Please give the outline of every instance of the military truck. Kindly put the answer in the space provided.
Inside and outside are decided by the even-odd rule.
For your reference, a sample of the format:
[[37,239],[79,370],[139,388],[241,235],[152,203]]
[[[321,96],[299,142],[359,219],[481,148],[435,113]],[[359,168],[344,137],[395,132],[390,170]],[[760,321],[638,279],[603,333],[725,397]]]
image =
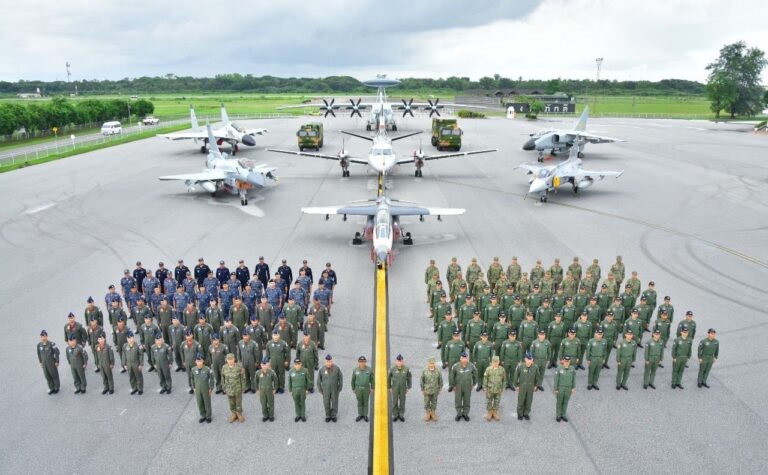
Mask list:
[[433,118],[432,125],[432,131],[431,144],[439,150],[460,150],[461,146],[461,137],[463,133],[458,126],[456,119],[447,119]]
[[306,148],[313,148],[319,151],[323,146],[323,124],[315,122],[302,125],[296,134],[297,136],[299,149],[302,151]]

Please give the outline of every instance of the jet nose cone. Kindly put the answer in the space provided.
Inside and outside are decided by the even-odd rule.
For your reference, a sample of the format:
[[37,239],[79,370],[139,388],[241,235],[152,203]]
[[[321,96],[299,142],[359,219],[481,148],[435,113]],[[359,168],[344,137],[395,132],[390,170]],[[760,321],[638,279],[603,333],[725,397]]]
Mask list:
[[529,139],[529,140],[525,142],[522,148],[526,151],[531,151],[535,149],[535,140],[533,139]]
[[253,135],[247,134],[242,136],[241,140],[243,144],[250,146],[254,146],[256,145],[256,141]]
[[546,182],[543,180],[539,179],[535,179],[531,184],[529,189],[529,193],[533,194],[534,193],[539,193],[545,191],[547,188]]
[[376,250],[377,264],[380,265],[387,263],[388,259],[388,252],[387,248],[379,246]]
[[247,175],[247,181],[251,184],[257,187],[264,187],[266,184],[264,175],[260,173],[256,172],[252,172]]

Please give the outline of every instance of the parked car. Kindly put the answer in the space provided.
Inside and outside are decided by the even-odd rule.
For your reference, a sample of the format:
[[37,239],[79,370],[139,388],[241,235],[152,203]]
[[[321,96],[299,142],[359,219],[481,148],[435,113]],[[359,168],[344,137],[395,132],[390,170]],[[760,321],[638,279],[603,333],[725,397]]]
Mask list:
[[112,121],[106,122],[102,125],[101,131],[102,135],[113,135],[122,134],[123,131],[121,123],[118,121]]

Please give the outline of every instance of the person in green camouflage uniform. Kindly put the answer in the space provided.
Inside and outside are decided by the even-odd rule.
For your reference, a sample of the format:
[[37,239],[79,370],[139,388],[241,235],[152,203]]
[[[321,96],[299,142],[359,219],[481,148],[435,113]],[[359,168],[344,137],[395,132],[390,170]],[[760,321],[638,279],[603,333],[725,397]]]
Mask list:
[[537,259],[535,266],[531,270],[529,274],[530,281],[533,286],[539,285],[543,278],[545,270],[543,268],[541,260]]
[[621,285],[625,277],[625,266],[622,260],[622,256],[616,256],[616,262],[611,266],[610,270],[610,274],[613,275],[615,280],[618,285]]
[[[257,374],[257,392],[260,401],[262,412],[262,422],[274,422],[274,399],[277,389],[277,374],[271,369],[269,359],[265,357],[261,362],[261,367]],[[290,384],[290,374],[289,376],[289,386]]]
[[522,275],[522,269],[520,265],[516,256],[513,256],[511,262],[506,270],[506,275],[508,280],[513,286],[514,291],[517,283],[521,279]]
[[452,287],[453,283],[460,275],[463,279],[461,266],[457,262],[457,258],[452,256],[451,262],[447,268],[446,273],[446,279]]
[[664,344],[661,338],[661,333],[658,329],[654,329],[652,336],[652,340],[645,344],[644,354],[645,364],[643,382],[643,388],[646,389],[650,386],[654,391],[656,388],[654,384],[657,367],[658,367],[663,359],[664,348]]
[[671,355],[673,364],[671,389],[679,388],[680,389],[684,389],[681,384],[684,371],[692,352],[692,341],[688,337],[688,332],[687,327],[683,327],[681,331],[681,335],[672,342]]
[[556,370],[554,380],[554,392],[556,396],[556,421],[568,422],[567,411],[569,400],[575,391],[575,370],[570,365],[570,357],[565,356],[562,361],[562,365]]
[[487,279],[491,289],[495,289],[496,284],[504,270],[499,261],[499,257],[494,257],[492,262],[488,268],[486,273]]
[[572,275],[571,271],[567,271],[566,275],[559,287],[563,289],[563,292],[566,297],[574,297],[577,292],[579,283]]
[[395,365],[388,371],[388,388],[390,392],[392,400],[393,423],[398,420],[405,422],[404,416],[406,405],[406,394],[411,389],[412,383],[412,376],[408,367],[404,365],[404,359],[402,355],[398,354],[395,359]]
[[507,289],[510,284],[504,272],[502,272],[493,289],[492,288],[492,292],[497,298],[500,305],[503,298],[506,293]]
[[228,398],[230,413],[228,420],[231,423],[236,421],[245,422],[245,417],[243,416],[242,397],[245,386],[245,378],[244,371],[241,365],[235,361],[235,356],[233,352],[226,355],[226,364],[222,369],[222,385],[224,392]]
[[716,338],[716,331],[713,327],[708,330],[707,337],[701,340],[698,346],[697,354],[699,362],[699,370],[697,380],[697,385],[700,389],[701,387],[710,388],[707,382],[712,367],[719,357],[719,342]]
[[[437,331],[439,324],[445,320],[446,315],[452,314],[452,309],[451,305],[447,301],[447,297],[444,292],[439,296],[438,302],[433,308],[432,312],[433,322],[433,331]],[[438,292],[433,292],[434,294]]]
[[547,297],[551,297],[554,295],[556,284],[551,275],[549,271],[546,271],[543,278],[539,284],[540,286],[542,296]]
[[499,356],[493,356],[491,362],[491,366],[485,370],[483,378],[483,385],[486,395],[486,404],[487,414],[485,418],[488,421],[495,420],[500,422],[500,417],[498,413],[501,396],[507,384],[506,371],[500,365],[500,360]]
[[637,271],[632,271],[631,276],[626,285],[630,287],[636,300],[640,296],[641,292],[641,288],[642,284],[640,279],[639,279]]
[[210,423],[212,419],[211,400],[211,394],[215,386],[215,382],[213,372],[209,367],[204,365],[204,357],[202,353],[196,354],[196,366],[188,370],[192,375],[193,384],[195,396],[200,416],[199,423],[205,422]]
[[521,277],[516,284],[516,292],[521,298],[523,302],[526,302],[529,295],[530,295],[532,289],[532,285],[528,277],[528,272],[523,272]]
[[436,267],[434,259],[430,259],[429,265],[425,271],[425,276],[424,281],[427,286],[427,297],[429,300],[430,294],[430,282],[433,278],[435,279],[439,279],[439,269]]
[[467,283],[464,279],[462,274],[459,272],[450,285],[450,293],[449,291],[450,300],[454,305],[456,310],[458,311],[458,306],[462,305],[467,295],[469,295],[467,289]]
[[422,371],[420,379],[420,386],[424,399],[425,416],[423,420],[427,422],[432,421],[437,422],[438,419],[436,413],[437,403],[439,394],[443,386],[443,380],[441,371],[436,368],[435,357],[430,357],[426,368]]
[[542,383],[542,376],[539,372],[539,368],[533,364],[533,355],[530,353],[526,353],[524,363],[518,363],[514,373],[513,391],[515,387],[518,393],[517,414],[518,420],[530,420],[530,412],[532,405],[533,394],[538,390]]
[[478,277],[482,276],[482,271],[481,267],[477,264],[477,258],[473,257],[471,260],[471,264],[467,267],[465,278],[468,284],[468,291],[474,295],[474,285],[478,278]]
[[592,264],[587,268],[586,272],[591,274],[592,276],[595,280],[597,282],[601,279],[602,275],[601,267],[599,265],[599,260],[596,258],[594,258]]
[[582,275],[582,267],[579,261],[579,257],[574,257],[573,262],[569,265],[568,270],[571,273],[577,284],[581,281]]
[[556,289],[559,288],[564,278],[564,270],[560,264],[560,259],[555,257],[553,265],[549,268],[549,272],[554,282]]

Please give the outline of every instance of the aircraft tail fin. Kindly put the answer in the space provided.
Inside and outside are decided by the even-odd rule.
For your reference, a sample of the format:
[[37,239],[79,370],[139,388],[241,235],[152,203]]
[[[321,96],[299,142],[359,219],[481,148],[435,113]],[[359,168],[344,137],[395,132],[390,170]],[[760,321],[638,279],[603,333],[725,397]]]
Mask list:
[[229,124],[230,123],[228,115],[225,107],[223,103],[221,105],[221,119],[225,126]]
[[586,127],[589,114],[589,107],[586,105],[581,115],[574,125],[573,131],[574,130],[582,132],[586,131]]
[[213,159],[224,159],[218,147],[216,139],[214,135],[210,124],[206,125],[208,137],[209,157],[209,162]]
[[200,128],[194,109],[191,104],[190,106],[190,113],[191,125],[194,130],[199,130]]

